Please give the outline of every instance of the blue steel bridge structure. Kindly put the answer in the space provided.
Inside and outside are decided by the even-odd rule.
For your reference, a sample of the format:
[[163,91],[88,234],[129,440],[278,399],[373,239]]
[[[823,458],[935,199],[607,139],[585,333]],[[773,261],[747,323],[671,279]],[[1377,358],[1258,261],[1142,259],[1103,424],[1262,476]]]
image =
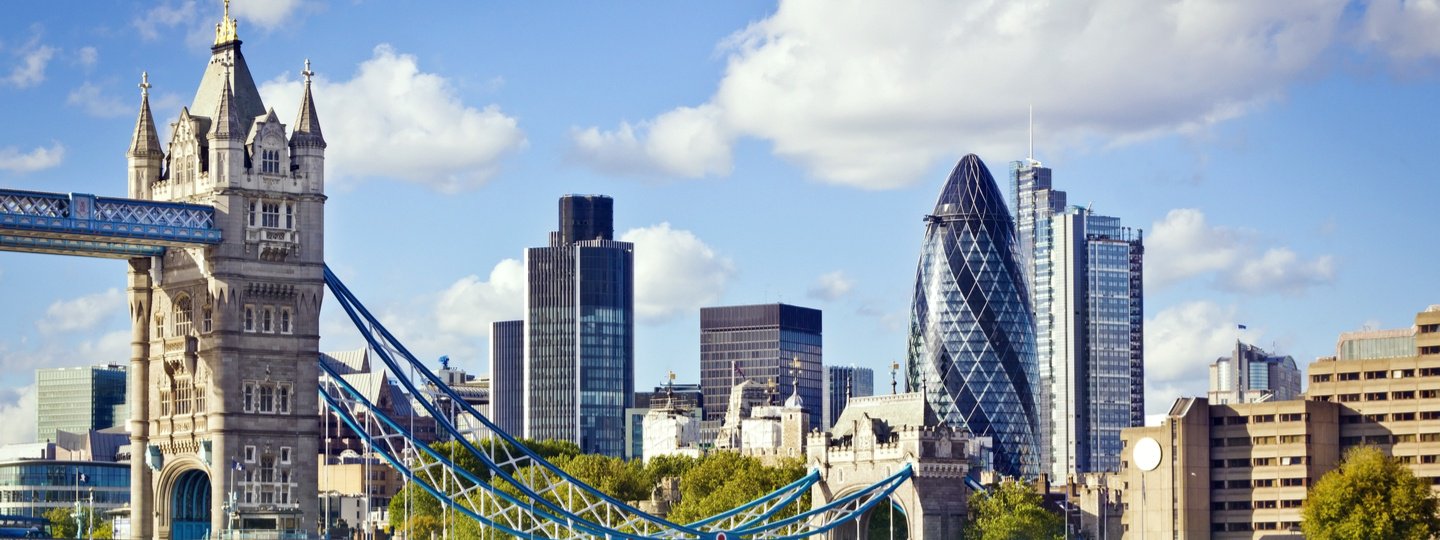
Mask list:
[[[885,501],[915,474],[908,464],[877,483],[830,500],[814,500],[805,508],[801,503],[803,494],[819,495],[820,471],[813,470],[799,480],[738,507],[692,523],[676,523],[641,510],[580,481],[525,447],[461,398],[387,330],[329,268],[324,269],[325,285],[377,357],[393,374],[416,373],[416,379],[398,377],[416,408],[427,411],[443,431],[486,469],[478,474],[456,465],[456,461],[421,442],[400,419],[390,417],[316,358],[323,373],[317,388],[295,390],[317,392],[325,407],[364,439],[371,450],[413,484],[436,497],[444,506],[493,530],[522,538],[682,539],[708,540],[813,538],[850,523]],[[163,256],[167,250],[215,246],[223,242],[213,206],[98,196],[0,189],[0,250],[85,257],[128,259]],[[479,422],[461,427],[453,419],[467,415]],[[466,415],[442,414],[442,407],[460,407]]]

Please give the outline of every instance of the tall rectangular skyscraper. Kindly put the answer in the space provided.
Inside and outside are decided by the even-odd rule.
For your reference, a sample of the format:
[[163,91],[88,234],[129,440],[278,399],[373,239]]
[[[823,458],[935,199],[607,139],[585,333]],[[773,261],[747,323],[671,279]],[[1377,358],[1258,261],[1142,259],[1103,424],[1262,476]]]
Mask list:
[[[773,383],[779,400],[783,401],[795,388],[810,419],[810,428],[821,428],[822,378],[822,315],[820,310],[778,303],[701,308],[701,388],[705,405],[701,440],[712,440],[725,416],[731,389],[738,382],[749,380],[764,384]],[[798,386],[793,384],[798,376]]]
[[823,387],[824,392],[822,416],[822,424],[826,430],[832,428],[852,397],[865,397],[873,395],[874,390],[873,371],[869,368],[861,368],[853,366],[825,366],[823,376]]
[[603,195],[567,195],[559,200],[560,227],[550,235],[550,246],[526,249],[527,282],[524,333],[524,434],[528,438],[576,441],[584,452],[624,456],[624,410],[632,405],[634,382],[634,264],[632,243],[613,241],[613,200]]
[[523,320],[493,321],[490,336],[490,376],[489,417],[501,430],[511,434],[523,434],[524,426],[524,359],[525,345]]
[[1018,210],[1017,236],[1030,285],[1041,383],[1036,396],[1042,410],[1041,444],[1053,478],[1061,479],[1073,473],[1118,470],[1121,445],[1119,430],[1144,423],[1143,352],[1143,242],[1140,232],[1123,227],[1119,218],[1095,214],[1086,208],[1065,207],[1066,194],[1053,188],[1050,171],[1031,159],[1012,163],[1012,198]]
[[126,418],[126,399],[127,369],[119,365],[69,367],[36,370],[37,394],[37,441],[55,441],[57,429],[81,435],[96,430],[123,425]]

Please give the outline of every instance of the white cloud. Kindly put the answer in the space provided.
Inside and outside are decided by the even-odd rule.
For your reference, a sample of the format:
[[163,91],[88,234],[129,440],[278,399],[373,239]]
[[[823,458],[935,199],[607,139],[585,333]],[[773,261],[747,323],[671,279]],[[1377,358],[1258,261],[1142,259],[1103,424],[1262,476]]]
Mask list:
[[76,62],[86,69],[92,68],[98,63],[99,55],[98,50],[92,46],[86,46],[77,50],[76,55]]
[[19,51],[19,60],[7,76],[0,80],[11,86],[18,88],[27,88],[38,84],[44,81],[46,68],[58,49],[49,46],[39,45],[37,41],[32,41]]
[[646,322],[662,322],[686,312],[694,311],[719,299],[735,273],[734,265],[729,259],[719,254],[688,230],[673,229],[668,222],[652,226],[628,230],[620,236],[620,240],[635,243],[635,299],[637,319]]
[[1147,238],[1146,287],[1162,288],[1181,281],[1199,276],[1213,275],[1218,286],[1229,291],[1254,294],[1277,293],[1301,293],[1311,287],[1332,282],[1335,276],[1334,259],[1327,255],[1306,261],[1288,247],[1265,247],[1253,232],[1209,224],[1204,213],[1196,209],[1175,209],[1153,225]]
[[90,330],[110,316],[125,310],[127,301],[125,294],[118,289],[113,288],[103,292],[66,300],[54,302],[48,307],[44,318],[36,323],[38,329],[44,333],[68,332]]
[[78,88],[71,91],[67,98],[67,103],[72,106],[80,107],[89,115],[99,117],[122,117],[133,111],[118,98],[114,96],[103,95],[100,87],[87,81]]
[[1235,307],[1219,305],[1209,301],[1193,301],[1166,308],[1145,322],[1145,358],[1146,410],[1151,412],[1163,410],[1179,397],[1204,396],[1208,390],[1208,366],[1217,358],[1227,355],[1237,338],[1252,342],[1262,334],[1257,330],[1238,330]]
[[441,293],[434,310],[438,330],[452,332],[472,337],[488,337],[491,322],[518,319],[523,316],[524,294],[526,275],[523,263],[514,259],[504,259],[493,268],[487,281],[482,281],[480,277],[472,274],[458,280]]
[[[446,193],[478,188],[495,174],[502,158],[528,145],[516,119],[503,114],[495,104],[479,108],[464,103],[449,80],[437,74],[421,72],[416,56],[398,53],[388,45],[379,45],[350,80],[333,82],[324,77],[316,77],[313,90],[320,120],[329,146],[327,156],[327,179],[345,180],[355,177],[390,177],[425,185]],[[302,82],[283,77],[264,83],[260,89],[265,101],[284,116],[298,111]]]
[[49,148],[37,147],[25,153],[14,147],[6,147],[0,148],[0,170],[8,171],[16,173],[26,173],[45,169],[57,166],[63,161],[65,150],[64,146],[58,142],[53,142]]
[[1371,0],[1365,6],[1364,18],[1360,31],[1360,42],[1380,50],[1401,64],[1406,64],[1419,61],[1432,61],[1440,56],[1440,34],[1434,30],[1440,27],[1440,0]]
[[820,275],[807,292],[807,296],[820,300],[833,301],[849,294],[854,289],[855,281],[842,271],[838,270]]
[[582,162],[604,172],[641,176],[653,176],[690,178],[727,175],[732,171],[731,154],[732,134],[722,126],[718,108],[708,105],[695,108],[681,107],[663,114],[654,120],[633,125],[624,121],[616,130],[603,132],[594,127],[571,130],[572,154]]
[[[822,180],[872,190],[910,185],[936,165],[969,152],[992,156],[1018,156],[1025,139],[1026,109],[1033,104],[1042,145],[1083,147],[1197,130],[1240,114],[1283,93],[1288,84],[1312,68],[1334,40],[1346,2],[1342,0],[1310,0],[1263,4],[1119,0],[1068,2],[937,2],[893,3],[787,0],[770,16],[729,37],[720,47],[728,56],[724,77],[708,102],[662,114],[654,122],[681,110],[714,110],[711,138],[699,139],[686,155],[706,157],[688,162],[727,162],[734,137],[753,137],[770,142],[774,154],[801,165]],[[643,130],[623,124],[613,131],[578,129],[579,139],[613,151],[591,162],[601,167],[645,161],[652,167],[686,177],[717,173],[712,168],[663,168]]]
[[8,419],[5,423],[6,428],[0,431],[0,445],[35,442],[38,407],[38,389],[34,383],[14,390],[6,390],[0,389],[0,418]]
[[232,16],[239,20],[251,22],[265,29],[272,29],[289,20],[293,20],[299,8],[302,4],[302,0],[247,0],[240,2],[236,2],[231,5]]
[[157,5],[149,10],[141,17],[135,19],[131,22],[144,40],[151,41],[161,38],[162,34],[175,27],[193,23],[198,20],[195,0],[187,0],[179,3],[167,2]]

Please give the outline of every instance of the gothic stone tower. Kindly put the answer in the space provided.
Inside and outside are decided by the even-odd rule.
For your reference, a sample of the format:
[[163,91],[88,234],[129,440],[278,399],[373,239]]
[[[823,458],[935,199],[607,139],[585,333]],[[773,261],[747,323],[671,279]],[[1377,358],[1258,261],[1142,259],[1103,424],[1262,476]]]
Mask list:
[[241,528],[258,538],[278,537],[280,531],[315,531],[318,519],[316,466],[320,429],[317,407],[318,317],[323,295],[324,141],[312,99],[308,66],[300,114],[288,133],[273,111],[265,109],[247,66],[228,9],[217,29],[212,54],[191,107],[181,110],[166,149],[162,151],[148,103],[148,81],[142,84],[141,110],[128,156],[130,198],[211,205],[224,243],[203,249],[171,249],[162,257],[132,259],[128,287],[133,330],[129,401],[131,408],[133,538],[189,539]]

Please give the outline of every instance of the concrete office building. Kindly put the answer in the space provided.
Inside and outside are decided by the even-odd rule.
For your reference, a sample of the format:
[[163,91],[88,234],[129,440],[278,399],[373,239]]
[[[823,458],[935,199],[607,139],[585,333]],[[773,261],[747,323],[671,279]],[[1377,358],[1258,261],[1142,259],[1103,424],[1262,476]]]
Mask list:
[[632,406],[634,383],[634,249],[632,243],[613,241],[613,199],[598,195],[566,195],[559,200],[559,229],[551,233],[549,245],[525,250],[526,282],[524,373],[524,433],[527,438],[567,440],[577,443],[583,451],[619,457],[625,454],[624,410]]
[[82,433],[118,426],[123,427],[128,413],[126,401],[127,369],[122,365],[94,366],[44,369],[36,369],[37,398],[37,441],[56,441],[56,431]]
[[825,366],[822,384],[823,391],[822,426],[829,430],[845,409],[851,398],[866,397],[874,395],[874,373],[872,369],[852,366]]
[[1212,404],[1244,403],[1264,401],[1297,399],[1301,393],[1301,374],[1293,358],[1271,353],[1252,345],[1245,344],[1237,340],[1230,356],[1218,358],[1210,367],[1210,389],[1207,397]]
[[[1126,538],[1195,537],[1260,539],[1299,538],[1300,511],[1307,491],[1325,473],[1334,469],[1348,448],[1372,444],[1407,465],[1416,476],[1440,493],[1440,305],[1415,315],[1414,346],[1410,355],[1373,358],[1320,358],[1308,368],[1310,386],[1303,399],[1219,405],[1202,398],[1185,398],[1176,402],[1160,426],[1126,429],[1122,435],[1125,442],[1120,475],[1124,488]],[[1340,338],[1341,347],[1355,336],[1348,334]]]
[[802,408],[806,411],[810,429],[821,429],[822,377],[822,314],[820,310],[785,304],[784,303],[701,308],[700,347],[701,386],[705,412],[701,432],[702,439],[711,440],[717,435],[733,387],[744,381],[775,385],[785,391],[797,385]]

